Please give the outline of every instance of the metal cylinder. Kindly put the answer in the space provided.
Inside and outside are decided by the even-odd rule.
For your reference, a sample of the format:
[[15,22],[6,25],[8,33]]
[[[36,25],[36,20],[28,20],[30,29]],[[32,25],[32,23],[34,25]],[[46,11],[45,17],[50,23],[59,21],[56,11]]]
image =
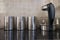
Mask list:
[[28,23],[29,35],[29,40],[35,40],[36,34],[36,25],[35,20],[35,16],[31,16],[33,17],[28,17]]
[[59,18],[56,18],[56,24],[59,25]]
[[25,17],[23,16],[19,17],[17,17],[17,40],[24,40],[25,35],[24,31],[25,27]]
[[5,34],[5,40],[13,40],[13,16],[9,16],[5,17],[5,27],[4,25],[5,32],[4,30]]
[[9,16],[8,21],[8,40],[13,40],[13,16]]
[[23,30],[27,27],[26,26],[25,17],[23,16],[19,17],[17,17],[17,30],[20,30],[18,31]]
[[31,38],[32,36],[32,40],[37,40],[35,39],[36,37],[36,25],[35,16],[32,16],[32,24],[31,22],[32,26],[31,25],[32,29],[32,35]]
[[29,37],[28,35],[28,40],[31,40],[31,25],[32,27],[31,22],[31,17],[29,15],[28,20],[28,33]]
[[29,40],[29,35],[28,24],[28,17],[26,17],[26,21],[25,24],[26,22],[25,34],[25,40]]
[[19,39],[20,35],[20,17],[17,17],[17,40],[20,40],[20,37]]

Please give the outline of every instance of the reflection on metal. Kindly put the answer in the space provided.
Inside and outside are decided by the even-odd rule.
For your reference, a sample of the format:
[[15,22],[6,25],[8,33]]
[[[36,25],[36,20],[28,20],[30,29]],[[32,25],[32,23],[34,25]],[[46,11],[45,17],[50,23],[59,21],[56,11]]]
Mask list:
[[5,40],[8,40],[8,31],[4,31],[4,36],[5,34],[4,38],[5,36]]
[[36,30],[36,23],[35,16],[32,16],[32,24],[31,22],[32,26],[32,30]]
[[56,25],[59,25],[59,19],[57,17],[56,21]]
[[8,21],[8,30],[13,30],[13,17],[11,16],[9,16]]
[[20,17],[17,17],[17,30],[20,30],[20,24],[19,26],[20,22]]
[[42,35],[45,36],[47,35],[47,31],[41,31]]
[[20,30],[24,30],[25,26],[25,17],[22,17],[21,15],[20,20]]
[[53,24],[53,31],[57,30],[56,29],[56,24]]
[[31,30],[31,25],[32,27],[31,21],[31,17],[28,17],[28,29]]
[[5,16],[4,21],[4,30],[8,30],[8,16]]
[[57,32],[57,39],[59,39],[59,32]]
[[60,18],[56,18],[56,26],[57,30],[60,29],[59,24],[60,26],[59,19]]

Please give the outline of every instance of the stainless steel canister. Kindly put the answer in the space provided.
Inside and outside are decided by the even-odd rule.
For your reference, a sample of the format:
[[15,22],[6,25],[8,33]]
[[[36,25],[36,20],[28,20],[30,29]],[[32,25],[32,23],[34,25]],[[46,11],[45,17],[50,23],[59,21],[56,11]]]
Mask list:
[[36,36],[36,27],[35,16],[30,17],[32,16],[28,17],[28,24],[29,36],[29,40],[35,40]]
[[17,17],[17,40],[24,40],[25,38],[25,30],[24,32],[25,28],[25,17],[23,16],[19,17]]
[[5,34],[5,40],[13,40],[13,18],[15,17],[11,16],[6,16],[5,19],[5,24],[4,28],[5,32],[4,30]]

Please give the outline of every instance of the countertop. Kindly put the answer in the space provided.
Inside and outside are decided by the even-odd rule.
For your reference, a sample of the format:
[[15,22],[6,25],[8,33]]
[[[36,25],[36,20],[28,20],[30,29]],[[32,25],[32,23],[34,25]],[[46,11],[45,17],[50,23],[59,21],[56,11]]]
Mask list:
[[[46,31],[41,31],[37,30],[36,33],[36,39],[34,40],[51,40],[47,38],[50,36],[48,36],[48,32]],[[58,31],[53,31],[53,40],[60,40],[60,36],[59,38],[60,32]],[[0,40],[5,40],[5,33],[4,29],[0,29]],[[13,33],[14,37],[13,36],[14,39],[12,40],[17,40],[17,35],[16,37],[17,33],[17,32],[18,31],[14,30],[14,35]],[[52,36],[51,35],[51,37],[52,37]]]

